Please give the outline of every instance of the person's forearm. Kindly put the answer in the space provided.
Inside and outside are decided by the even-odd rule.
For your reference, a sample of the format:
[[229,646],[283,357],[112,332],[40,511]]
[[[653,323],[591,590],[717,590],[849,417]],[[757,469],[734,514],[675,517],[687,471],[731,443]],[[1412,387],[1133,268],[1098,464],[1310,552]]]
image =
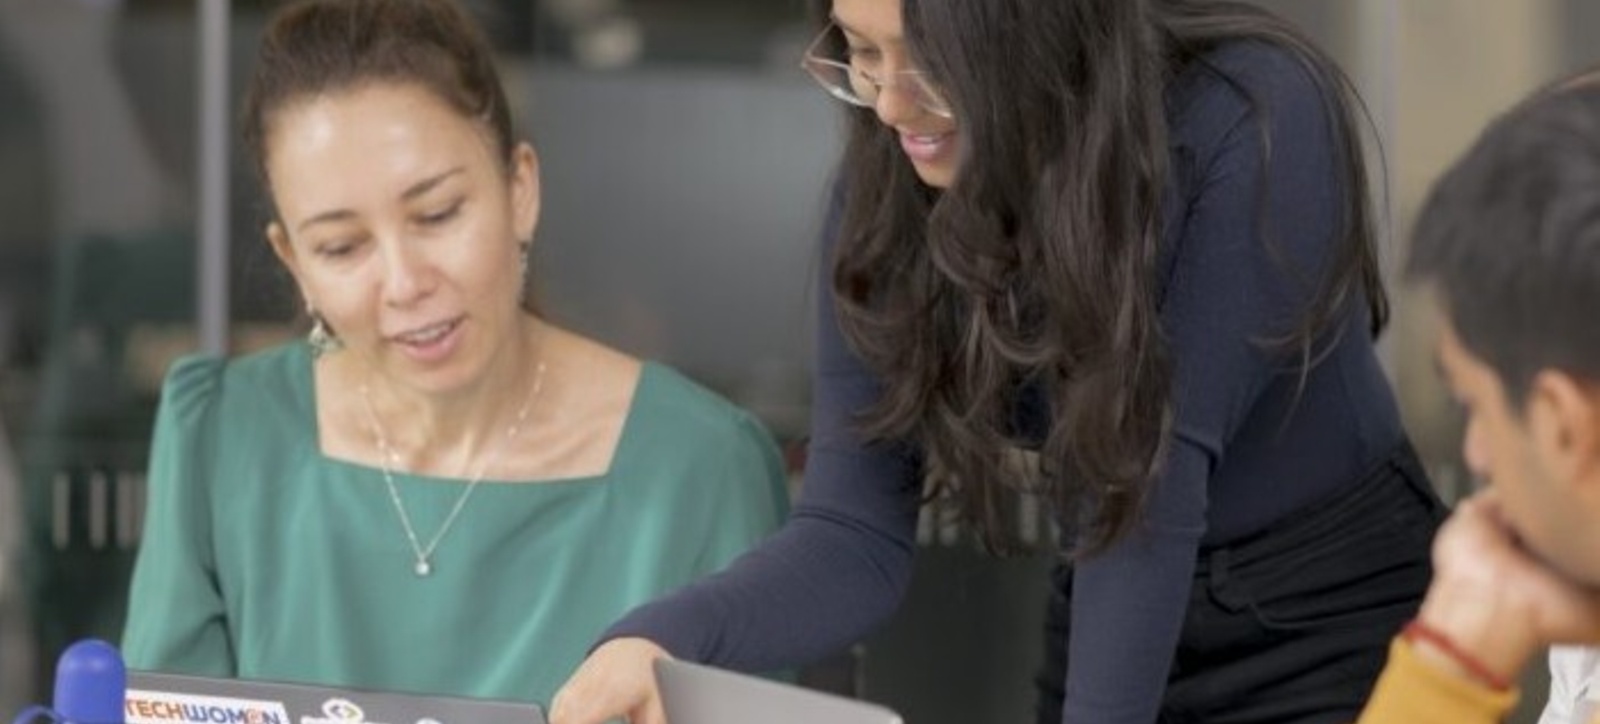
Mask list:
[[1425,659],[1417,647],[1398,639],[1391,647],[1389,660],[1357,724],[1495,724],[1502,721],[1515,705],[1518,698],[1517,690],[1494,691],[1477,682],[1449,672]]
[[[1442,576],[1431,586],[1417,617],[1423,625],[1447,639],[1448,645],[1422,638],[1413,642],[1419,657],[1429,664],[1442,670],[1500,688],[1500,684],[1515,681],[1524,668],[1541,647],[1532,631],[1526,614],[1512,609],[1505,597],[1484,591],[1482,585],[1454,582]],[[1485,668],[1494,678],[1487,682],[1463,657]],[[1447,649],[1452,646],[1459,651],[1453,653]]]

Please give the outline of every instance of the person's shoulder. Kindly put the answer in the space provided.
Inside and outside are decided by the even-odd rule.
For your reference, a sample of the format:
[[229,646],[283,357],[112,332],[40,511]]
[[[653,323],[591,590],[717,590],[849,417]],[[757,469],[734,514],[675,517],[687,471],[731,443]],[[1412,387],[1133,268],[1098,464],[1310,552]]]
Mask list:
[[[662,363],[646,361],[642,368],[637,403],[634,460],[648,460],[651,471],[678,479],[682,485],[675,487],[680,493],[685,486],[702,494],[694,500],[705,501],[707,495],[736,510],[769,512],[773,521],[779,520],[787,509],[787,491],[783,460],[776,440],[767,426],[751,412],[680,371]],[[670,490],[676,486],[664,486],[657,490]]]
[[1236,102],[1257,98],[1268,100],[1286,95],[1305,95],[1319,96],[1323,93],[1317,71],[1311,59],[1288,47],[1264,40],[1242,39],[1222,43],[1195,57],[1180,72],[1174,85],[1176,90],[1195,98],[1232,98]]
[[227,362],[226,372],[230,378],[246,382],[279,381],[300,375],[309,370],[310,352],[302,342],[290,341],[234,357]]
[[1291,88],[1303,88],[1314,80],[1308,60],[1292,49],[1275,43],[1258,40],[1238,40],[1220,44],[1202,57],[1215,71],[1219,71],[1252,89],[1267,89],[1280,86]]
[[1202,138],[1227,130],[1248,118],[1265,118],[1273,126],[1318,120],[1325,110],[1330,79],[1323,79],[1311,60],[1284,46],[1260,40],[1237,40],[1223,43],[1194,58],[1178,74],[1168,90],[1168,106],[1176,135]]
[[673,421],[671,426],[678,434],[700,437],[722,438],[748,435],[751,427],[761,427],[751,413],[699,381],[664,363],[653,361],[644,361],[641,368],[638,398],[635,403],[643,405],[644,410]]
[[713,464],[743,474],[755,469],[762,469],[777,477],[782,466],[777,442],[770,429],[750,411],[680,371],[659,362],[645,362],[641,374],[636,421],[660,458],[676,458],[695,468]]
[[163,385],[163,404],[184,408],[211,408],[225,398],[249,398],[246,403],[288,399],[298,367],[305,364],[304,348],[294,342],[231,358],[208,354],[193,354],[180,357],[170,367]]
[[162,416],[187,426],[202,425],[204,417],[213,409],[220,390],[223,371],[227,363],[225,359],[215,355],[203,354],[189,354],[177,358],[169,367],[162,385],[160,408]]

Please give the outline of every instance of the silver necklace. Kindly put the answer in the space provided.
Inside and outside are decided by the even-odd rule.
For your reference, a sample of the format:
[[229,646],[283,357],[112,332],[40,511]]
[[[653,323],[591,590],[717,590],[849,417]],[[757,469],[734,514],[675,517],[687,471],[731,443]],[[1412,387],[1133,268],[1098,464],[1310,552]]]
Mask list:
[[370,422],[380,457],[380,466],[389,496],[415,557],[413,572],[419,577],[428,577],[433,570],[432,559],[433,554],[458,517],[473,492],[519,432],[542,388],[546,364],[539,362],[532,388],[501,442],[481,464],[453,505],[439,529],[424,547],[420,541],[393,479],[392,468],[400,462],[398,454],[391,445],[373,406],[369,389],[364,383],[360,391]]

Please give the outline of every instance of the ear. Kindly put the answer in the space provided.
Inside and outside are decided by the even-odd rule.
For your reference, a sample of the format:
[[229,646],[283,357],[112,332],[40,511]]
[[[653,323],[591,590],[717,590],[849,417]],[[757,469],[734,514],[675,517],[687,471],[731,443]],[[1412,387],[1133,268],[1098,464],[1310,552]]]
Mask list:
[[1544,370],[1535,375],[1530,384],[1525,407],[1532,442],[1545,468],[1560,485],[1577,487],[1580,495],[1600,497],[1600,390],[1594,385],[1586,384],[1563,371]]
[[[280,222],[272,221],[265,226],[265,235],[275,255],[295,279],[296,284],[304,295],[304,285],[301,280],[298,258],[285,230]],[[310,307],[310,300],[306,297],[306,303]]]
[[539,219],[541,199],[538,157],[532,146],[522,141],[513,149],[510,172],[511,196],[514,231],[518,240],[532,240]]

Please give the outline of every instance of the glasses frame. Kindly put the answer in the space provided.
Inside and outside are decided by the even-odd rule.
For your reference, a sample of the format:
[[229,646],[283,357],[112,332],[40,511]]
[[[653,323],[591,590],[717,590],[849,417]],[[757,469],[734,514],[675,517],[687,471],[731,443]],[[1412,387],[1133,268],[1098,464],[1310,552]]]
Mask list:
[[[832,97],[847,104],[858,107],[872,109],[886,87],[893,86],[902,91],[922,110],[945,119],[954,119],[954,111],[925,71],[918,69],[905,69],[892,72],[882,77],[845,61],[821,56],[819,49],[830,34],[838,28],[837,23],[828,23],[806,48],[799,65]],[[866,99],[852,89],[830,82],[823,67],[844,71],[847,76],[859,77],[874,89],[873,99]]]

